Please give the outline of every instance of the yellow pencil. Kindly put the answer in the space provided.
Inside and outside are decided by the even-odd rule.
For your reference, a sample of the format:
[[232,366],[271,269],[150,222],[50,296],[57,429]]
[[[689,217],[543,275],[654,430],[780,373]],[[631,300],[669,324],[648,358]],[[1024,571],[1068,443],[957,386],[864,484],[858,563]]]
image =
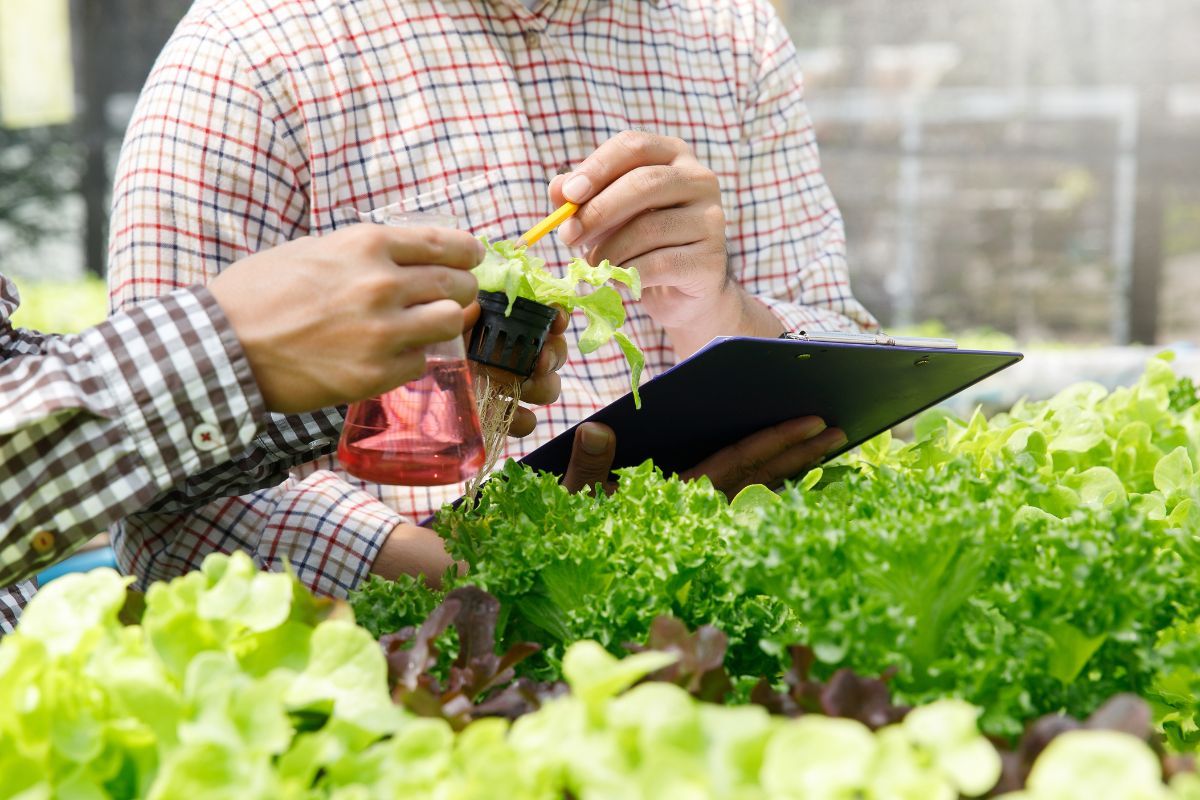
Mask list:
[[517,245],[531,245],[535,243],[575,213],[579,206],[571,202],[566,202],[520,237]]

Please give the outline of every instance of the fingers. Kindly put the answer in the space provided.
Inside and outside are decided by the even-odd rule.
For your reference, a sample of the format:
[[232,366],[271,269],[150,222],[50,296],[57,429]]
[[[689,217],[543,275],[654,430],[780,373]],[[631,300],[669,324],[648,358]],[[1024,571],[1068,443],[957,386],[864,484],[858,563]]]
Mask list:
[[373,234],[379,236],[380,244],[391,260],[398,265],[439,265],[467,271],[476,266],[482,259],[484,250],[482,244],[467,232],[434,227],[397,228],[379,225],[371,226]]
[[550,200],[550,204],[557,207],[562,205],[565,199],[562,193],[562,186],[571,173],[557,174],[551,181],[548,188],[548,192]]
[[658,249],[684,246],[705,240],[711,235],[707,225],[705,209],[690,204],[684,207],[645,212],[597,244],[587,255],[591,264],[607,259],[614,264],[628,266],[636,259]]
[[464,308],[464,324],[463,333],[469,340],[469,335],[470,331],[478,321],[481,311],[477,298]]
[[478,365],[501,391],[519,381],[521,389],[520,400],[540,405],[551,403],[558,399],[560,388],[560,379],[556,373],[566,361],[566,343],[562,336],[548,338],[530,376],[523,379],[511,372],[500,368],[482,365]]
[[581,245],[585,247],[603,240],[606,236],[647,210],[666,208],[688,203],[707,196],[709,187],[705,183],[710,173],[690,158],[688,165],[659,165],[638,167],[619,177],[587,203],[581,206],[577,213],[559,228],[560,239],[569,246]]
[[637,269],[641,278],[643,290],[666,286],[688,289],[687,294],[703,296],[714,293],[725,285],[727,272],[726,255],[723,241],[707,239],[676,247],[661,247],[623,262],[622,266]]
[[554,201],[568,200],[581,204],[585,203],[620,177],[640,166],[670,164],[679,156],[691,151],[681,139],[634,131],[624,131],[602,144],[573,171],[563,177],[559,184],[562,196]]
[[462,335],[463,321],[463,308],[453,300],[444,299],[428,303],[408,307],[399,312],[395,320],[393,338],[397,351],[439,342],[449,341]]
[[556,372],[567,363],[567,342],[561,331],[555,333],[552,328],[551,334],[546,339],[534,369],[534,375]]
[[[531,376],[520,383],[519,396],[521,401],[536,405],[549,405],[557,401],[561,394],[561,381],[557,371],[566,361],[566,339],[560,334],[547,338]],[[533,411],[518,405],[508,435],[519,438],[529,435],[536,428],[537,418]],[[506,371],[489,367],[485,369],[502,396],[512,396],[509,387],[515,386],[516,376]]]
[[424,374],[427,365],[424,348],[411,348],[397,354],[389,367],[388,371],[380,377],[372,394],[381,394],[403,384],[408,383],[419,378]]
[[536,375],[525,380],[521,385],[521,401],[537,405],[548,405],[557,401],[561,393],[561,380],[558,374],[553,371],[540,376]]
[[515,438],[521,438],[529,435],[536,427],[536,416],[532,411],[523,407],[518,407],[514,415],[512,423],[509,429],[508,435]]
[[[557,336],[563,334],[566,330],[569,324],[570,318],[570,314],[564,310],[560,308],[556,317],[552,324],[549,332],[551,336]],[[565,363],[565,359],[560,363]]]
[[569,491],[576,492],[607,481],[615,455],[616,441],[612,430],[606,426],[596,423],[583,423],[576,428],[570,461],[562,482]]
[[753,483],[762,483],[773,489],[782,485],[785,481],[793,479],[819,464],[828,454],[844,445],[847,440],[845,434],[840,429],[832,428],[823,431],[813,438],[787,450],[766,464],[760,474],[732,489],[731,497],[744,486]]
[[[530,376],[521,381],[520,400],[540,405],[552,404],[558,399],[561,389],[560,379],[556,373],[565,365],[567,358],[567,345],[565,337],[560,332],[549,335],[546,339]],[[519,380],[519,376],[509,371],[494,367],[478,365],[504,394],[504,388]],[[566,320],[562,314],[555,322],[556,327],[559,320]]]
[[512,387],[519,386],[519,401],[536,405],[548,405],[556,402],[561,393],[561,380],[557,373],[552,372],[541,374],[536,373],[522,381],[512,373],[498,368],[481,365],[476,365],[487,374],[496,390],[502,397],[513,397]]
[[447,299],[453,300],[461,307],[465,308],[476,301],[478,290],[477,279],[468,271],[448,268],[443,266],[408,266],[397,277],[398,301],[401,306],[409,306],[433,302],[438,300]]
[[825,455],[846,442],[845,434],[837,428],[827,429],[823,421],[815,417],[803,417],[766,429],[714,454],[681,476],[688,480],[706,474],[716,487],[731,497],[747,485],[761,483],[773,488],[820,462]]

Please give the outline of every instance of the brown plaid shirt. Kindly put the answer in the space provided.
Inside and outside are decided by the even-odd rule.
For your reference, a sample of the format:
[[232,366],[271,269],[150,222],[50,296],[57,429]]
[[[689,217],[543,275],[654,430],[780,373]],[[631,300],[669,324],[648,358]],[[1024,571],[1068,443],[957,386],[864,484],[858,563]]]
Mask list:
[[78,335],[60,336],[13,328],[10,318],[20,302],[15,285],[0,274],[0,586],[17,584],[0,593],[0,632],[11,631],[21,608],[35,590],[30,576],[63,557],[116,520],[153,502],[177,502],[194,492],[195,479],[230,461],[254,442],[266,413],[249,365],[217,302],[206,288],[184,289],[129,309]]

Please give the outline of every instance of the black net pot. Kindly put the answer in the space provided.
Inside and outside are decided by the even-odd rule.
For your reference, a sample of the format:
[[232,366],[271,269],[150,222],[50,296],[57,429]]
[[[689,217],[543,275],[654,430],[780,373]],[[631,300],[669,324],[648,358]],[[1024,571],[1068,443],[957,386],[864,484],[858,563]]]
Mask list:
[[475,362],[509,371],[524,378],[531,375],[551,326],[557,314],[557,309],[522,298],[516,300],[510,315],[505,315],[509,300],[503,292],[480,292],[478,296],[481,312],[479,319],[472,330],[467,355]]

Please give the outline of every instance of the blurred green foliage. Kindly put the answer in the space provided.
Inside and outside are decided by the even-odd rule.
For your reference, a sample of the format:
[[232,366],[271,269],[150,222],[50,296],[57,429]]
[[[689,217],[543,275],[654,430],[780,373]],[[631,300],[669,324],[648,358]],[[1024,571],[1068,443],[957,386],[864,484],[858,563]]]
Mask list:
[[107,308],[107,289],[105,281],[98,278],[90,277],[82,280],[67,282],[35,282],[16,280],[21,298],[21,304],[13,318],[13,325],[51,333],[76,333],[105,319]]

